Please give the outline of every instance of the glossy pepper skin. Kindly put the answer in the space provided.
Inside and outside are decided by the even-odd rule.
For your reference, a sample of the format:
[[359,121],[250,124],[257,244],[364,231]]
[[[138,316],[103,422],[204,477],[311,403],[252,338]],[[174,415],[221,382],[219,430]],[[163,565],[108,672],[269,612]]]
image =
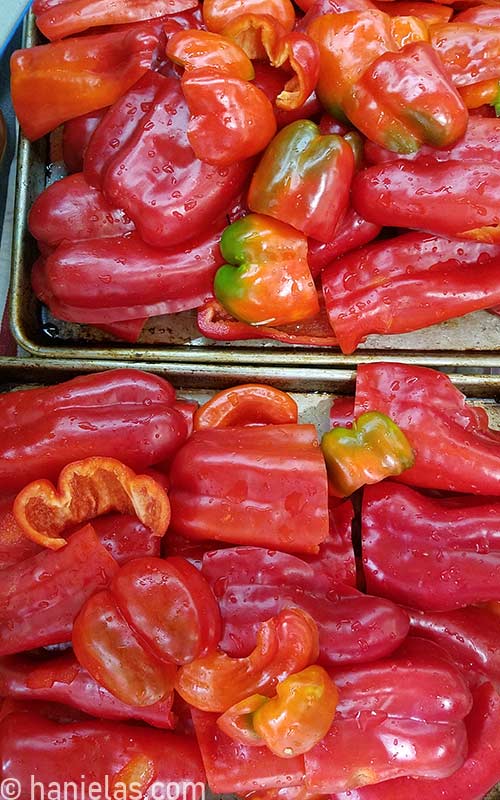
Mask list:
[[406,435],[415,454],[414,466],[402,473],[398,480],[410,485],[480,495],[496,496],[500,472],[500,443],[497,435],[489,429],[487,414],[483,409],[467,405],[463,394],[455,388],[446,375],[427,368],[400,364],[374,363],[359,366],[357,370],[355,416],[367,410],[376,408],[391,417]]
[[247,384],[234,387],[217,393],[196,411],[194,417],[194,429],[237,427],[251,424],[296,424],[298,420],[298,411],[296,402],[289,394],[263,384]]
[[171,384],[159,377],[131,369],[122,369],[82,376],[55,386],[0,395],[0,414],[3,424],[0,465],[0,481],[2,490],[6,495],[18,491],[31,481],[39,479],[56,480],[62,468],[72,461],[92,456],[104,455],[121,460],[130,468],[138,471],[169,458],[186,438],[186,424],[181,414],[174,408],[175,392]]
[[322,136],[317,125],[309,120],[299,120],[283,128],[274,138],[266,149],[254,174],[248,191],[248,205],[251,211],[270,216],[290,225],[308,236],[323,242],[330,241],[348,205],[350,186],[354,169],[354,159],[352,150],[345,140],[336,135]]
[[75,38],[14,52],[11,61],[11,91],[14,108],[24,134],[31,140],[36,140],[67,120],[112,104],[150,68],[155,50],[159,41],[153,30],[147,27]]
[[426,497],[408,487],[389,482],[366,488],[363,498],[362,531],[363,567],[368,591],[421,610],[445,611],[498,598],[497,553],[500,536],[500,504],[491,502],[479,505],[476,497],[465,497],[450,507],[446,500]]
[[321,448],[325,459],[331,487],[334,493],[343,496],[349,495],[365,484],[376,483],[391,475],[397,475],[412,466],[414,461],[413,451],[406,437],[399,427],[387,416],[377,411],[364,413],[353,422],[350,428],[335,427],[322,437]]
[[[375,223],[407,228],[415,228],[444,236],[494,243],[500,238],[500,179],[497,165],[488,161],[472,162],[455,160],[436,163],[429,167],[425,160],[412,162],[400,161],[373,166],[359,172],[353,179],[351,198],[354,208],[365,218]],[[447,214],[440,213],[446,203]],[[488,185],[488,193],[482,190]]]
[[500,769],[497,756],[497,750],[500,743],[500,697],[490,683],[484,683],[473,691],[473,707],[465,720],[467,733],[468,749],[467,757],[462,766],[454,774],[443,779],[431,780],[407,778],[401,778],[335,795],[333,800],[399,800],[403,797],[407,800],[419,800],[423,797],[427,800],[454,800],[458,797],[468,800],[481,800],[500,779]]
[[[192,790],[195,800],[200,800],[205,781],[205,774],[195,738],[117,722],[90,720],[62,723],[53,722],[34,713],[19,713],[7,716],[0,724],[0,740],[2,744],[1,774],[3,778],[16,779],[20,788],[20,800],[28,800],[33,779],[41,783],[45,792],[49,791],[56,775],[61,784],[72,782],[79,787],[83,781],[88,786],[97,784],[103,793],[116,785],[117,792],[133,783],[147,800],[152,800],[157,792],[166,793],[171,786],[180,793]],[[54,749],[54,740],[59,742],[59,749]],[[85,795],[77,794],[79,800]]]
[[312,275],[315,279],[324,268],[337,258],[368,243],[377,237],[380,232],[381,227],[365,220],[350,206],[340,221],[330,241],[325,243],[309,238],[308,245],[308,263]]
[[481,25],[470,22],[453,22],[443,25],[434,25],[430,30],[432,46],[441,60],[453,83],[457,86],[464,86],[476,83],[484,80],[500,78],[500,19],[496,19],[496,24]]
[[307,262],[307,241],[305,236],[283,222],[258,214],[250,214],[224,229],[220,245],[222,256],[227,262],[216,273],[214,284],[214,293],[219,302],[237,319],[253,325],[279,325],[291,323],[314,317],[319,311],[317,295]]
[[102,188],[107,197],[122,206],[135,225],[140,236],[147,243],[159,247],[177,246],[191,238],[195,232],[201,236],[209,230],[220,215],[226,213],[228,206],[241,190],[250,172],[251,164],[247,162],[236,163],[223,169],[211,166],[196,157],[189,142],[187,134],[189,111],[178,79],[165,77],[155,95],[151,110],[140,120],[131,136],[115,154],[106,171]]
[[424,233],[409,233],[369,245],[342,257],[325,269],[322,275],[323,292],[331,326],[338,338],[343,353],[352,353],[368,334],[394,334],[417,330],[472,311],[490,307],[500,293],[500,289],[496,275],[500,261],[500,246],[484,244],[472,241],[464,242]]
[[74,618],[87,598],[107,585],[118,568],[117,563],[100,542],[91,526],[87,525],[71,537],[66,547],[57,552],[46,550],[2,571],[0,655],[7,655],[39,647],[67,642],[70,638]]
[[243,544],[254,544],[294,552],[314,553],[328,534],[327,479],[326,472],[317,441],[315,427],[308,425],[267,425],[253,428],[214,429],[195,432],[172,464],[170,498],[172,509],[171,530],[192,539],[212,539]]
[[208,0],[203,6],[203,18],[206,26],[209,31],[219,32],[232,20],[244,13],[257,14],[267,14],[276,20],[286,31],[291,31],[295,23],[295,10],[290,0],[249,0],[243,4],[240,0]]
[[226,74],[245,80],[253,80],[255,73],[252,63],[244,51],[227,37],[220,34],[204,30],[182,30],[172,35],[167,42],[166,54],[172,61],[188,70],[204,67],[212,67]]
[[80,665],[73,654],[69,653],[47,660],[38,661],[30,657],[17,655],[0,659],[0,688],[2,696],[20,700],[57,702],[71,707],[98,718],[113,720],[138,719],[158,728],[171,729],[175,728],[175,718],[172,712],[173,693],[164,700],[147,708],[134,707],[121,702],[94,680]]
[[94,132],[108,109],[104,108],[74,118],[66,122],[63,127],[63,139],[62,143],[63,153],[63,158],[68,174],[78,173],[83,171],[83,159],[90,140]]

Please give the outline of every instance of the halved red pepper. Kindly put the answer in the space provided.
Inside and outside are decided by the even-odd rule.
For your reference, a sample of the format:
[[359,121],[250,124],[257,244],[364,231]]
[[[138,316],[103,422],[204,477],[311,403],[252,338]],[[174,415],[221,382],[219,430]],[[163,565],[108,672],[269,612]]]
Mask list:
[[500,502],[478,504],[478,498],[469,496],[450,506],[446,499],[430,498],[404,486],[389,482],[367,488],[363,494],[362,528],[363,567],[368,591],[418,609],[434,611],[447,611],[474,603],[496,599],[499,595],[496,567],[498,560],[498,521],[500,517]]
[[55,702],[64,704],[98,718],[116,720],[137,719],[159,728],[170,729],[175,728],[175,718],[172,712],[173,692],[163,700],[152,706],[144,707],[131,706],[121,702],[93,679],[81,666],[71,652],[48,660],[38,660],[24,656],[11,656],[0,659],[0,691],[2,696],[22,700]]
[[274,68],[270,64],[263,61],[254,61],[255,76],[254,80],[257,86],[262,89],[272,104],[277,123],[279,129],[290,123],[299,119],[310,118],[321,112],[321,106],[314,91],[309,96],[302,105],[296,108],[290,109],[279,107],[276,103],[278,96],[283,92],[290,79],[289,71],[283,68]]
[[70,525],[76,525],[94,517],[114,511],[136,515],[140,521],[157,536],[163,536],[168,527],[170,519],[170,507],[167,495],[161,485],[148,475],[137,475],[130,469],[115,459],[100,457],[93,457],[68,464],[60,473],[57,488],[44,478],[29,484],[18,494],[14,502],[13,511],[15,518],[27,537],[46,547],[56,550],[66,545],[66,540],[59,535]]
[[172,61],[188,70],[205,67],[209,67],[217,69],[224,73],[243,80],[253,80],[255,73],[252,63],[242,48],[225,36],[205,30],[192,30],[188,29],[175,33],[168,39],[166,53]]
[[352,523],[354,516],[354,509],[351,500],[340,501],[336,498],[330,498],[329,507],[329,537],[321,543],[318,555],[301,556],[317,570],[326,574],[336,584],[342,584],[346,586],[356,586],[356,567],[352,537]]
[[310,120],[299,120],[281,129],[268,146],[252,178],[248,193],[248,205],[251,211],[268,215],[288,224],[314,239],[329,242],[348,206],[350,186],[354,169],[354,159],[352,149],[342,137],[335,135],[321,136],[318,126]]
[[357,370],[355,416],[366,410],[376,408],[391,417],[405,433],[415,453],[415,464],[397,479],[411,485],[474,494],[495,496],[498,492],[500,476],[500,441],[497,434],[489,429],[487,413],[483,409],[467,405],[465,396],[454,386],[447,375],[428,368],[394,363],[361,364]]
[[325,267],[337,258],[368,243],[377,237],[380,232],[381,227],[362,218],[353,208],[349,207],[340,221],[330,241],[325,243],[310,238],[308,242],[308,263],[312,275],[315,279]]
[[315,428],[311,425],[268,425],[256,427],[195,431],[172,465],[170,499],[172,507],[171,530],[192,539],[214,539],[244,544],[256,544],[292,552],[314,553],[328,534],[327,484],[325,467],[317,441]]
[[151,67],[153,56],[159,40],[153,31],[147,27],[74,38],[17,51],[13,55],[11,61],[11,91],[14,108],[24,134],[32,141],[39,138],[67,120],[112,104]]
[[296,403],[290,395],[275,388],[261,384],[245,384],[220,391],[196,410],[194,417],[194,429],[236,427],[247,425],[264,424],[292,424],[297,423],[298,412]]
[[88,524],[70,538],[66,547],[57,552],[46,550],[2,571],[2,581],[0,589],[1,610],[0,615],[0,655],[7,655],[38,647],[67,642],[70,638],[74,618],[87,598],[97,591],[104,588],[118,569],[118,565],[98,539],[92,527]]
[[432,46],[442,62],[453,83],[457,86],[464,86],[486,80],[500,78],[500,18],[494,24],[482,25],[464,21],[447,23],[443,25],[433,25],[430,31]]
[[102,108],[79,116],[67,121],[63,127],[63,138],[62,142],[63,154],[63,158],[68,174],[82,172],[83,168],[83,160],[89,142],[93,134],[108,109]]
[[248,0],[244,3],[239,0],[207,0],[203,5],[203,18],[208,31],[221,32],[227,23],[244,13],[255,14],[268,14],[289,32],[293,29],[295,22],[295,10],[290,0]]
[[429,26],[435,24],[448,22],[453,14],[453,9],[449,6],[445,5],[441,5],[437,2],[425,2],[421,0],[395,0],[392,2],[385,2],[385,0],[376,4],[378,8],[391,16],[413,16],[419,18]]
[[318,654],[318,633],[316,625],[310,616],[302,610],[294,608],[285,610],[260,625],[255,648],[246,658],[233,659],[221,651],[198,659],[180,668],[177,675],[176,691],[195,708],[205,711],[223,712],[233,705],[255,693],[273,696],[278,683],[289,675],[300,671],[316,661]]

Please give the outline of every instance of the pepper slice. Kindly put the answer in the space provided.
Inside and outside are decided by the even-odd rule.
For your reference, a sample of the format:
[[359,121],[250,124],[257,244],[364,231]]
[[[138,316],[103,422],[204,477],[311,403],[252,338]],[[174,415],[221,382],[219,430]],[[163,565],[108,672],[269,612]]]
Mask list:
[[269,386],[257,384],[245,384],[222,391],[216,394],[196,411],[194,417],[194,429],[198,430],[206,428],[220,428],[258,424],[292,424],[297,423],[298,413],[297,404],[289,394]]
[[250,214],[227,227],[222,235],[220,247],[223,257],[229,262],[218,269],[215,277],[214,291],[217,298],[228,311],[238,319],[253,325],[280,325],[295,322],[315,316],[320,310],[316,291],[307,262],[307,241],[305,236],[283,222],[262,215]]
[[227,37],[210,31],[189,29],[176,33],[167,40],[166,54],[172,61],[188,70],[210,67],[242,80],[252,80],[255,74],[253,65],[243,49]]
[[138,475],[115,459],[94,457],[70,464],[61,471],[56,489],[49,481],[43,479],[30,484],[17,495],[13,509],[14,517],[28,538],[48,548],[56,550],[67,545],[66,539],[58,536],[66,527],[109,512],[134,513],[142,523],[158,536],[163,536],[167,529],[170,518],[170,505],[164,489],[152,478],[147,475]]

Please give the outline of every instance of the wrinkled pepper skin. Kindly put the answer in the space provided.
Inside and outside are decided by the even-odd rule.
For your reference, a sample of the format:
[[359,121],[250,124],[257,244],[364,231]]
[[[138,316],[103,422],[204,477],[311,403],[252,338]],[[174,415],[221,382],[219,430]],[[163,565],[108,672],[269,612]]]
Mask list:
[[354,421],[349,428],[335,427],[323,436],[321,446],[327,468],[331,491],[342,497],[349,495],[364,485],[376,483],[387,477],[398,475],[413,465],[414,461],[413,451],[403,432],[389,417],[377,411],[364,413]]
[[254,325],[283,325],[311,318],[318,314],[319,306],[316,289],[307,264],[307,238],[287,224],[260,214],[251,214],[233,223],[224,230],[220,245],[222,256],[227,262],[216,273],[213,293],[226,310],[239,320]]
[[170,498],[172,510],[171,530],[192,539],[216,539],[220,541],[259,545],[292,552],[315,553],[328,534],[327,477],[314,426],[308,425],[272,425],[253,428],[215,429],[195,432],[172,463]]
[[355,416],[369,409],[378,409],[396,422],[406,435],[415,454],[415,465],[400,475],[398,480],[413,486],[480,495],[497,496],[500,477],[500,442],[497,434],[489,429],[487,414],[482,408],[467,405],[465,396],[455,387],[447,376],[429,368],[381,362],[361,365],[357,369]]
[[14,52],[11,59],[11,91],[14,108],[24,134],[31,140],[36,140],[68,120],[112,104],[150,68],[159,40],[153,31],[146,26],[141,28],[73,38]]
[[241,191],[251,169],[251,162],[236,163],[223,169],[211,166],[196,157],[189,143],[187,134],[189,111],[178,80],[174,78],[164,78],[161,86],[156,93],[151,110],[141,119],[130,139],[118,150],[109,165],[103,181],[103,190],[110,200],[120,205],[134,222],[141,237],[146,243],[162,247],[176,246],[192,237],[194,231],[204,234],[227,209],[228,205]]
[[[169,790],[178,792],[179,796],[184,792],[192,792],[194,800],[200,800],[205,782],[205,774],[198,747],[194,738],[117,722],[92,720],[71,722],[62,724],[48,720],[34,713],[19,713],[7,716],[0,724],[0,736],[2,756],[0,773],[3,779],[9,778],[17,781],[20,788],[20,800],[28,800],[32,794],[32,779],[42,784],[45,792],[50,791],[56,776],[61,785],[94,786],[96,782],[102,795],[115,785],[118,791],[134,782],[146,800],[153,800],[156,793],[166,794]],[[85,800],[86,792],[76,791],[75,800]],[[59,742],[59,747],[54,749],[54,741]]]
[[8,655],[39,647],[67,642],[70,638],[74,618],[87,598],[95,592],[105,587],[118,569],[118,565],[100,542],[91,526],[87,525],[71,537],[66,547],[58,552],[46,550],[2,571],[1,598],[0,655]]
[[446,71],[456,86],[464,86],[486,80],[500,78],[500,18],[495,25],[489,24],[485,26],[467,22],[453,22],[442,25],[434,25],[430,30],[432,46],[445,67]]
[[329,243],[348,205],[350,186],[354,170],[354,160],[352,149],[342,137],[336,135],[322,136],[317,125],[309,120],[299,120],[283,128],[269,144],[253,176],[248,193],[248,205],[251,211],[270,216],[290,225],[308,236]]
[[0,691],[2,696],[20,700],[56,702],[69,706],[92,716],[103,719],[116,720],[136,719],[158,728],[173,729],[175,725],[175,719],[172,711],[173,693],[160,703],[146,708],[140,708],[122,703],[94,680],[81,666],[72,654],[68,653],[52,659],[39,661],[25,656],[11,656],[0,659]]
[[[400,161],[373,166],[361,171],[354,176],[351,197],[353,205],[360,215],[376,224],[423,230],[443,236],[494,243],[500,239],[500,177],[497,164],[487,162],[465,162],[456,160],[436,163],[429,167],[425,160],[412,162]],[[442,214],[442,207],[446,205],[446,214]],[[488,193],[484,192],[484,185],[488,185]]]
[[500,503],[478,504],[478,497],[469,497],[450,507],[445,499],[429,498],[407,487],[389,482],[365,488],[362,513],[362,541],[363,565],[367,591],[424,611],[447,611],[475,603],[498,599],[500,595],[498,581],[500,570]]
[[330,322],[344,353],[352,353],[367,335],[404,333],[426,327],[473,311],[490,307],[500,296],[500,289],[497,274],[500,263],[500,245],[489,245],[471,241],[463,242],[422,233],[409,233],[369,245],[339,259],[324,270],[322,276],[323,291]]
[[354,791],[333,795],[332,800],[409,800],[455,800],[459,797],[463,800],[482,800],[500,779],[500,768],[497,755],[500,744],[500,697],[491,684],[485,683],[473,691],[474,706],[465,721],[467,733],[468,749],[467,757],[462,766],[454,774],[443,779],[433,780],[402,778],[360,788]]
[[364,663],[389,655],[401,644],[408,632],[408,615],[391,602],[359,593],[355,588],[334,584],[335,574],[325,573],[315,562],[308,564],[298,557],[254,547],[240,547],[205,554],[202,563],[202,572],[208,580],[218,600],[223,622],[223,630],[220,648],[233,657],[246,657],[255,645],[259,626],[272,614],[276,614],[288,607],[302,608],[314,619],[318,627],[320,652],[319,663],[326,665]]
[[10,494],[20,490],[29,482],[38,479],[56,480],[62,468],[71,462],[94,455],[104,455],[121,460],[132,469],[139,471],[155,463],[160,463],[171,457],[187,436],[186,424],[181,414],[174,408],[175,392],[171,384],[159,377],[132,369],[123,369],[83,376],[55,386],[0,395],[0,415],[3,424],[0,465],[0,484],[3,493]]
[[225,222],[221,222],[193,239],[178,245],[165,248],[146,244],[137,234],[103,239],[90,239],[80,242],[64,241],[44,262],[35,266],[32,275],[32,283],[36,294],[58,318],[90,324],[107,324],[156,316],[195,308],[212,297],[212,286],[215,273],[222,261],[218,245]]

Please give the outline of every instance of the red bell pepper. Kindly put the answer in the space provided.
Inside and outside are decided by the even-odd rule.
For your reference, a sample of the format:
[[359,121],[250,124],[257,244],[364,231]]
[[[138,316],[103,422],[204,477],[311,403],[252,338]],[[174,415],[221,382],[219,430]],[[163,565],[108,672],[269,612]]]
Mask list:
[[89,597],[74,620],[72,635],[73,648],[78,661],[97,683],[102,686],[120,701],[128,705],[146,707],[162,702],[171,695],[175,679],[176,668],[174,664],[159,658],[143,640],[142,636],[130,625],[122,612],[117,600],[109,590],[103,590]]
[[40,547],[35,543],[26,537],[16,521],[12,512],[13,503],[15,496],[0,497],[0,570],[12,566],[37,553],[40,552]]
[[500,301],[500,285],[496,276],[500,263],[500,246],[458,241],[420,233],[410,233],[364,247],[337,260],[323,272],[322,279],[325,302],[330,322],[344,353],[352,353],[368,334],[394,334],[417,330],[477,310],[487,308]]
[[274,695],[277,684],[285,678],[315,663],[318,655],[318,633],[316,625],[308,614],[296,607],[283,611],[260,625],[255,647],[247,657],[235,659],[222,652],[213,653],[197,659],[179,669],[176,681],[176,690],[190,705],[203,711],[224,712],[233,705],[255,693],[270,697]]
[[106,172],[103,183],[103,191],[112,201],[120,205],[134,222],[141,238],[149,244],[162,247],[179,245],[192,237],[194,232],[201,236],[213,226],[219,215],[225,213],[232,200],[239,194],[249,174],[251,164],[246,161],[223,168],[215,168],[196,158],[187,138],[189,111],[179,83],[175,78],[164,78],[161,87],[157,90],[151,110],[140,119],[133,134],[117,151]]
[[170,507],[167,495],[161,485],[148,475],[136,475],[133,471],[117,460],[103,457],[91,457],[68,465],[60,472],[57,488],[44,478],[27,485],[16,497],[13,508],[14,517],[28,538],[46,547],[56,550],[66,545],[66,540],[60,535],[69,525],[77,525],[91,518],[115,511],[123,513],[135,513],[138,519],[157,536],[163,536],[168,527],[170,519]]
[[219,643],[221,632],[221,620],[218,606],[211,589],[204,577],[185,558],[171,557],[166,559],[144,558],[135,560],[120,569],[111,585],[111,590],[125,619],[158,658],[182,665],[213,652]]
[[63,154],[63,158],[68,174],[82,172],[83,168],[83,160],[89,142],[93,134],[108,109],[104,108],[93,111],[67,121],[63,127],[63,138],[62,142]]
[[131,369],[123,369],[83,376],[55,386],[0,395],[0,417],[2,421],[2,442],[0,446],[0,484],[2,492],[6,494],[18,491],[29,482],[41,478],[56,480],[62,468],[72,461],[96,455],[103,455],[121,460],[133,470],[139,471],[155,463],[161,463],[170,457],[185,439],[187,431],[183,417],[174,407],[175,391],[168,381],[150,374]]
[[112,104],[150,68],[159,39],[149,27],[145,26],[133,29],[74,38],[22,50],[15,51],[11,59],[11,91],[14,108],[24,134],[32,141],[39,138],[67,120]]
[[312,21],[317,18],[329,14],[339,14],[369,10],[376,8],[375,4],[369,0],[311,0],[301,0],[299,5],[306,12],[302,18],[298,20],[296,26],[298,30],[307,31]]
[[253,176],[248,193],[248,206],[254,212],[266,214],[290,225],[309,236],[326,243],[331,240],[348,205],[350,186],[354,169],[354,159],[352,150],[342,137],[335,135],[324,136],[320,134],[318,126],[309,120],[300,120],[285,127],[276,135],[267,148]]
[[364,411],[376,408],[391,417],[407,436],[415,455],[415,465],[403,473],[397,480],[416,486],[483,495],[497,495],[500,475],[500,442],[497,436],[489,430],[487,414],[483,409],[467,406],[464,395],[455,388],[447,376],[431,369],[400,364],[373,363],[360,365],[357,372],[355,418]]
[[244,384],[217,393],[196,410],[194,417],[194,429],[237,427],[258,424],[296,424],[298,420],[298,411],[296,401],[287,393],[263,384]]
[[[456,160],[428,165],[425,160],[412,162],[398,161],[370,167],[355,175],[352,186],[352,202],[358,213],[374,223],[406,228],[415,228],[444,236],[490,242],[498,241],[500,237],[500,177],[497,165],[489,162],[461,162]],[[444,204],[446,208],[446,215],[441,213]]]
[[244,9],[244,14],[266,14],[274,19],[288,32],[292,31],[295,23],[295,10],[290,0],[246,0],[243,9],[239,0],[206,0],[203,5],[203,18],[208,31],[221,32],[229,22],[241,15]]
[[500,744],[500,697],[490,684],[485,683],[473,691],[474,706],[465,721],[467,731],[468,749],[467,757],[463,765],[452,775],[443,779],[433,780],[406,778],[400,778],[332,796],[332,800],[407,800],[457,800],[482,800],[500,779],[500,768],[497,755]]
[[277,126],[272,106],[265,94],[252,82],[222,72],[217,68],[208,66],[185,71],[181,82],[182,88],[190,113],[190,117],[187,128],[187,136],[195,155],[205,163],[220,168],[227,168],[236,165],[264,150],[275,134]]
[[331,497],[329,505],[329,537],[320,544],[319,554],[303,556],[301,557],[317,570],[323,572],[336,584],[342,584],[346,586],[356,586],[356,566],[352,538],[352,523],[354,516],[354,509],[350,500],[343,502]]
[[259,626],[270,616],[290,607],[302,608],[314,619],[318,627],[320,648],[319,663],[327,665],[343,663],[364,663],[390,654],[401,644],[408,632],[408,616],[393,603],[361,594],[351,587],[335,585],[331,575],[314,563],[308,564],[296,557],[264,549],[239,547],[206,554],[203,558],[202,571],[209,581],[218,600],[223,622],[223,634],[219,647],[233,657],[246,657],[255,646]]
[[362,218],[353,208],[349,207],[340,221],[330,241],[326,243],[311,239],[308,242],[308,262],[311,273],[314,278],[335,259],[350,251],[367,244],[378,236],[382,227]]
[[197,738],[206,772],[209,787],[213,793],[238,793],[240,796],[256,790],[266,790],[273,787],[288,787],[299,786],[303,783],[304,771],[304,756],[283,759],[273,753],[265,746],[249,746],[238,743],[222,732],[217,725],[218,714],[206,712],[193,708],[191,712]]
[[0,655],[6,655],[44,646],[65,642],[70,639],[73,621],[85,600],[96,591],[106,586],[119,567],[113,558],[99,541],[92,527],[87,525],[71,537],[66,547],[59,552],[46,550],[2,571],[0,625]]
[[153,800],[170,792],[178,797],[188,793],[195,800],[202,798],[205,780],[205,774],[196,742],[193,738],[123,723],[91,720],[58,724],[31,712],[8,715],[0,724],[1,760],[0,774],[4,780],[14,780],[20,791],[19,800],[29,800],[33,795],[33,781],[37,791],[39,786],[45,794],[53,790],[55,779],[59,787],[76,786],[75,800],[83,800],[91,790],[103,796],[129,793],[134,788],[144,800]]
[[320,313],[311,319],[276,327],[272,327],[265,325],[255,326],[240,321],[231,316],[217,300],[211,300],[199,309],[197,320],[199,330],[206,338],[225,341],[267,338],[289,344],[301,344],[326,347],[336,346],[337,342],[327,318],[321,294],[318,299]]
[[315,427],[308,425],[273,425],[254,428],[214,429],[195,432],[173,462],[171,472],[172,530],[192,539],[216,539],[221,541],[260,545],[292,552],[314,553],[328,534],[327,481],[325,468],[317,442]]
[[28,225],[30,232],[37,240],[55,248],[64,240],[76,241],[120,236],[134,229],[134,225],[121,210],[112,207],[99,190],[90,186],[81,172],[69,176],[50,185],[38,196],[29,212]]
[[159,728],[173,729],[175,725],[175,718],[172,712],[173,693],[155,705],[141,708],[122,703],[94,680],[80,665],[73,654],[69,653],[49,660],[40,661],[24,656],[11,656],[0,659],[0,692],[2,696],[20,700],[56,702],[64,704],[98,718],[114,720],[137,719]]
[[279,129],[292,122],[301,119],[310,118],[321,112],[321,106],[314,91],[312,92],[302,105],[297,108],[288,109],[279,107],[276,103],[278,97],[285,91],[285,87],[291,79],[289,72],[282,68],[274,68],[268,63],[256,61],[254,65],[255,76],[254,80],[256,85],[262,89],[272,104],[277,123]]
[[114,3],[110,3],[106,0],[65,0],[67,1],[44,11],[37,16],[37,27],[48,40],[62,39],[82,32],[92,28],[138,22],[156,18],[172,13],[177,13],[197,6],[197,0],[139,0],[120,0]]
[[254,66],[242,48],[225,36],[205,30],[187,30],[178,31],[168,39],[166,53],[172,61],[188,70],[207,67],[217,69],[225,74],[244,80],[252,80],[254,76]]
[[377,7],[392,17],[397,16],[413,16],[418,18],[424,22],[428,26],[441,23],[447,23],[450,19],[453,13],[453,8],[446,5],[441,5],[437,2],[424,2],[421,0],[396,0],[393,2],[386,2],[385,1],[376,3]]
[[431,26],[430,33],[432,46],[444,65],[446,71],[456,86],[463,86],[476,83],[484,80],[500,78],[500,19],[497,14],[496,24],[481,25],[463,21]]
[[498,615],[487,607],[471,606],[466,608],[443,612],[433,612],[408,609],[410,615],[411,629],[415,634],[437,644],[445,650],[462,669],[472,685],[483,682],[485,677],[500,690],[500,652],[498,646],[500,623]]
[[330,427],[333,428],[338,426],[347,427],[351,427],[354,420],[354,397],[348,396],[346,397],[340,396],[333,399],[329,415]]
[[362,541],[363,563],[367,591],[422,610],[447,611],[474,603],[496,599],[500,596],[497,572],[500,520],[500,503],[478,504],[477,496],[466,498],[450,507],[446,501],[427,497],[409,488],[388,481],[378,485],[366,487],[363,497],[362,524]]
[[224,222],[186,242],[166,248],[145,244],[138,234],[102,239],[91,239],[79,242],[64,242],[42,263],[37,263],[33,270],[32,281],[35,292],[57,317],[90,324],[112,323],[145,318],[195,308],[211,297],[214,274],[223,261],[218,248]]

